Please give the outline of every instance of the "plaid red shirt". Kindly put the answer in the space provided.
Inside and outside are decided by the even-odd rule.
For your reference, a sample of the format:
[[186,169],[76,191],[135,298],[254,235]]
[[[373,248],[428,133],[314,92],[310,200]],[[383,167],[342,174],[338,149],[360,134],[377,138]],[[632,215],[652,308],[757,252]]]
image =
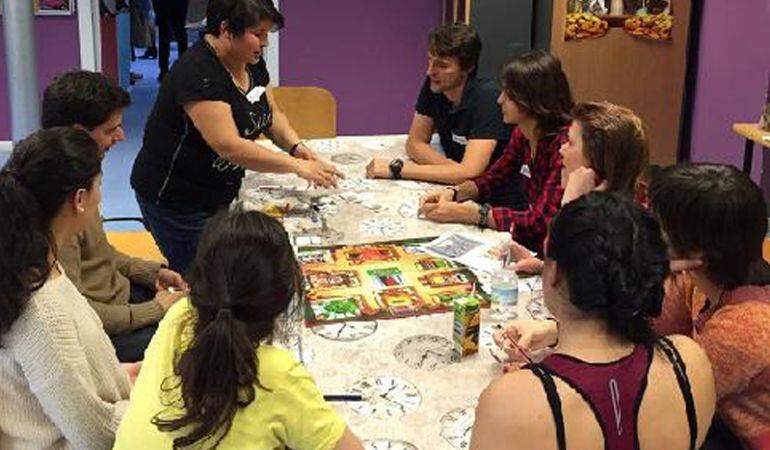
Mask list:
[[[522,189],[527,198],[529,205],[527,209],[519,210],[503,207],[496,207],[491,210],[498,230],[502,231],[509,230],[513,239],[540,254],[550,221],[560,208],[563,191],[561,184],[562,159],[559,149],[567,139],[567,126],[557,132],[545,136],[538,142],[534,162],[532,158],[529,142],[518,127],[514,130],[502,156],[484,173],[473,180],[478,188],[480,202],[489,197],[493,191],[516,177],[520,177]],[[529,176],[521,172],[526,172],[525,165],[528,169]]]

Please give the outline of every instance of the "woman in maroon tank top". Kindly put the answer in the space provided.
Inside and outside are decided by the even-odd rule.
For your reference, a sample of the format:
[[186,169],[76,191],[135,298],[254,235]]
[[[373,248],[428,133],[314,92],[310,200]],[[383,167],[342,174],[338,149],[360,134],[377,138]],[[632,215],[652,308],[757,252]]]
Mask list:
[[[594,191],[566,205],[552,222],[545,248],[543,292],[546,305],[559,323],[557,351],[539,363],[530,363],[493,381],[480,397],[471,446],[472,450],[533,449],[678,450],[695,449],[702,441],[711,421],[715,402],[714,383],[710,364],[703,350],[689,338],[677,336],[657,340],[649,321],[660,314],[664,292],[662,283],[669,273],[669,262],[659,226],[653,217],[625,196]],[[509,348],[514,341],[528,349],[556,343],[556,336],[548,333],[531,333],[531,328],[553,326],[533,321],[519,321],[506,329]],[[543,342],[521,342],[518,332],[537,337]]]

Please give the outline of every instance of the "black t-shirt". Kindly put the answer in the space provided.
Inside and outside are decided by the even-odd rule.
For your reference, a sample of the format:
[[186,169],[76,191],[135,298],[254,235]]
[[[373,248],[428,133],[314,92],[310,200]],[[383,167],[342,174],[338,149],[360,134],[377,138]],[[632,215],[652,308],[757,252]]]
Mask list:
[[[228,204],[236,197],[244,174],[244,169],[218,156],[203,138],[183,109],[188,102],[204,100],[226,102],[231,108],[240,137],[253,140],[272,125],[272,113],[263,89],[269,84],[269,77],[264,60],[247,67],[250,77],[250,88],[246,93],[240,90],[204,38],[198,43],[183,54],[164,80],[146,125],[142,147],[134,163],[131,176],[131,184],[135,191],[147,201],[163,204],[186,210],[210,209]],[[252,92],[253,104],[245,95]]]
[[500,93],[499,89],[489,80],[472,77],[467,80],[460,103],[456,108],[446,97],[443,93],[433,93],[430,89],[430,81],[426,78],[419,95],[415,109],[417,113],[431,117],[439,134],[442,147],[447,157],[457,162],[461,162],[464,156],[467,142],[472,139],[494,139],[498,141],[489,163],[490,166],[501,156],[513,129],[508,125],[504,124],[501,112],[496,100]]

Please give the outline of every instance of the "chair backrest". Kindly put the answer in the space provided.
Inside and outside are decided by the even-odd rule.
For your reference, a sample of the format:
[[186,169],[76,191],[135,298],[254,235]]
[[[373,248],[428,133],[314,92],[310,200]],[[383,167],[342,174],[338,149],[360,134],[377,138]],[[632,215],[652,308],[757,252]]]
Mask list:
[[337,137],[337,108],[336,101],[332,93],[325,89],[317,87],[293,87],[279,86],[272,89],[278,107],[286,116],[292,126],[301,138],[308,139]]

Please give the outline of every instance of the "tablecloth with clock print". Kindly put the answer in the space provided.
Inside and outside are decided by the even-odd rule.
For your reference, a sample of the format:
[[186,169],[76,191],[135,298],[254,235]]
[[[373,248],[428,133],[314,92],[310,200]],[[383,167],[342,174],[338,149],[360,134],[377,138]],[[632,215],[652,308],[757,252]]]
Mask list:
[[[448,313],[378,321],[340,323],[309,328],[299,327],[292,345],[325,394],[361,393],[366,401],[335,403],[353,431],[366,442],[366,449],[414,450],[463,449],[468,447],[477,399],[490,381],[501,374],[503,355],[491,340],[494,326],[503,322],[503,317],[494,311],[483,310],[479,353],[457,361],[452,358],[453,315]],[[292,211],[283,216],[283,222],[296,246],[354,244],[436,236],[446,233],[461,233],[489,243],[499,243],[509,238],[507,234],[460,224],[440,224],[418,217],[419,197],[437,185],[422,182],[365,179],[365,167],[372,157],[404,157],[405,135],[346,137],[309,141],[309,145],[323,158],[334,162],[346,176],[337,189],[317,189],[295,176],[247,172],[239,197],[247,207],[264,210]],[[539,278],[520,279],[519,302],[513,314],[523,317],[541,317],[545,315]],[[482,282],[488,281],[488,274],[477,273]]]

